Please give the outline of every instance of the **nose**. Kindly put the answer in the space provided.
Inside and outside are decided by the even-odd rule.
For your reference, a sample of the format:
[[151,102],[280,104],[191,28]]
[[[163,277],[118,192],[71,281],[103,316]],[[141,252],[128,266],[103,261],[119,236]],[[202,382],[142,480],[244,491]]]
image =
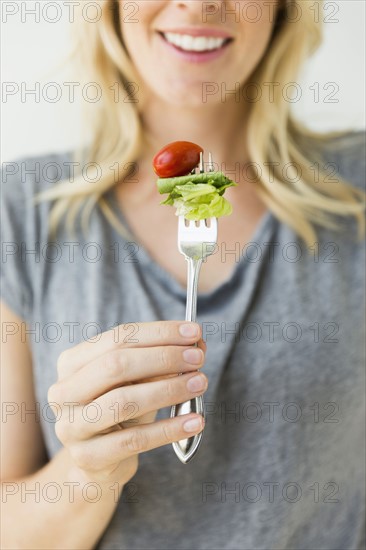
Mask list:
[[197,0],[172,0],[172,3],[176,5],[176,7],[182,10],[186,10],[202,14],[205,10],[206,13],[211,12],[218,12],[217,2],[212,2]]

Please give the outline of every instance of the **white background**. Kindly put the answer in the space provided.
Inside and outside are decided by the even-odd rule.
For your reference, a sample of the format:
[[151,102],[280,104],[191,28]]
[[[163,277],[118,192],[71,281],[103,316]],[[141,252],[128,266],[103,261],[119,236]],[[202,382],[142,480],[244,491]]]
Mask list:
[[[80,108],[82,101],[81,93],[75,92],[75,103],[70,103],[68,89],[62,84],[75,79],[67,65],[61,66],[70,49],[70,34],[73,30],[73,25],[69,23],[68,11],[63,5],[64,1],[50,2],[43,0],[39,2],[40,22],[35,22],[35,16],[26,11],[37,8],[37,2],[29,1],[24,2],[3,0],[1,17],[2,25],[2,75],[3,87],[12,82],[21,89],[22,84],[30,89],[39,81],[41,93],[45,84],[52,81],[61,84],[62,98],[54,104],[41,96],[39,104],[29,94],[23,102],[20,91],[11,96],[2,96],[2,161],[9,161],[26,156],[68,150],[80,144],[82,139]],[[310,127],[321,130],[365,127],[365,4],[363,0],[325,1],[324,43],[319,51],[310,61],[304,71],[301,83],[301,100],[294,104],[295,112]],[[57,6],[62,14],[58,22],[49,22],[57,17]],[[49,5],[44,17],[42,11],[47,3]],[[94,17],[91,9],[90,18]],[[53,93],[50,88],[49,98]],[[18,13],[9,14],[13,10]]]

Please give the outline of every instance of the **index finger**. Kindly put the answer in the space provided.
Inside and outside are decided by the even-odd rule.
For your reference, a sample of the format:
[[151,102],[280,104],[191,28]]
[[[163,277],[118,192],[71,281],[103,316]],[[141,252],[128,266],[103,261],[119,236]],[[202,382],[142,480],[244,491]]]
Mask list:
[[150,347],[162,345],[192,345],[201,339],[201,328],[199,324],[183,321],[170,320],[168,321],[159,321],[139,323],[125,323],[101,334],[96,338],[81,343],[61,353],[57,365],[60,377],[68,376],[89,362],[106,353],[117,349],[124,348]]

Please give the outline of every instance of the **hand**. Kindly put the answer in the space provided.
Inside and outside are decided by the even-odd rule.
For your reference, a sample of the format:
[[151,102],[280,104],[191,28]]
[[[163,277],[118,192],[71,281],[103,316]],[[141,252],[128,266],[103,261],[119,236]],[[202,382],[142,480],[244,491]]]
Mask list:
[[[57,366],[59,380],[49,388],[48,399],[56,414],[56,435],[68,450],[76,466],[92,481],[127,483],[135,474],[138,468],[138,454],[194,435],[202,431],[204,424],[203,416],[193,413],[154,422],[158,409],[186,401],[203,394],[207,387],[207,377],[201,373],[193,372],[203,367],[206,346],[201,337],[201,329],[198,324],[181,321],[160,321],[156,322],[125,324],[102,334],[97,342],[87,341],[61,353]],[[196,328],[196,334],[184,335],[179,331],[183,327]],[[131,326],[136,328],[135,334],[126,338],[126,332],[131,334]]]

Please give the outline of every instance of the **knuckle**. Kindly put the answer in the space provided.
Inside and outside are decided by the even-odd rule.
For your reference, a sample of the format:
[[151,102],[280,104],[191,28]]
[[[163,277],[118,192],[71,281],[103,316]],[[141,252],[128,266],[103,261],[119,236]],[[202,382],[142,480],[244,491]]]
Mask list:
[[118,349],[129,348],[133,343],[137,343],[136,334],[140,331],[139,323],[131,322],[127,323],[123,323],[111,331],[110,338],[112,344],[114,349]]
[[116,351],[108,354],[105,359],[103,366],[103,375],[112,380],[120,379],[125,369],[126,365],[126,360],[124,356],[121,351]]
[[70,431],[69,426],[62,421],[59,421],[55,423],[55,432],[58,439],[64,444],[65,444],[69,441],[70,435]]
[[166,347],[162,347],[160,351],[160,363],[164,371],[170,371],[172,361],[171,363],[170,353]]
[[175,398],[177,393],[176,378],[176,377],[168,379],[165,382],[165,392],[168,398]]
[[69,448],[69,450],[72,458],[75,464],[80,468],[86,470],[91,468],[95,459],[91,454],[87,445],[83,444],[73,445]]
[[81,421],[80,412],[77,408],[74,412],[74,409],[68,411],[67,408],[64,408],[58,419],[56,417],[55,427],[55,431],[56,435],[61,442],[66,445],[70,444],[72,442],[79,441],[89,436],[89,433],[86,425],[85,427],[85,422]]
[[47,394],[47,399],[48,403],[55,401],[56,384],[52,384],[49,388]]
[[162,427],[162,437],[164,444],[170,443],[170,442],[174,441],[175,438],[174,437],[173,431],[171,426],[169,422],[168,424],[164,424]]
[[59,382],[58,382],[51,385],[48,391],[47,396],[48,403],[55,403],[61,406],[62,400],[62,389]]
[[59,356],[57,362],[57,371],[59,376],[61,376],[65,367],[66,366],[68,362],[68,358],[69,354],[68,350],[64,350]]
[[124,421],[131,401],[129,397],[129,394],[124,387],[123,389],[122,387],[120,396],[118,399],[119,409],[122,420],[120,421]]
[[129,396],[128,392],[125,387],[120,388],[112,392],[108,404],[108,410],[113,411],[114,421],[116,423],[124,422],[126,419],[131,413],[130,407],[131,403],[131,398],[129,401]]
[[169,328],[166,323],[165,323],[159,322],[156,327],[157,337],[159,341],[165,341],[169,338],[170,334]]
[[126,439],[124,443],[126,448],[129,453],[139,453],[144,451],[148,449],[149,440],[147,434],[141,430],[129,430],[126,434]]

